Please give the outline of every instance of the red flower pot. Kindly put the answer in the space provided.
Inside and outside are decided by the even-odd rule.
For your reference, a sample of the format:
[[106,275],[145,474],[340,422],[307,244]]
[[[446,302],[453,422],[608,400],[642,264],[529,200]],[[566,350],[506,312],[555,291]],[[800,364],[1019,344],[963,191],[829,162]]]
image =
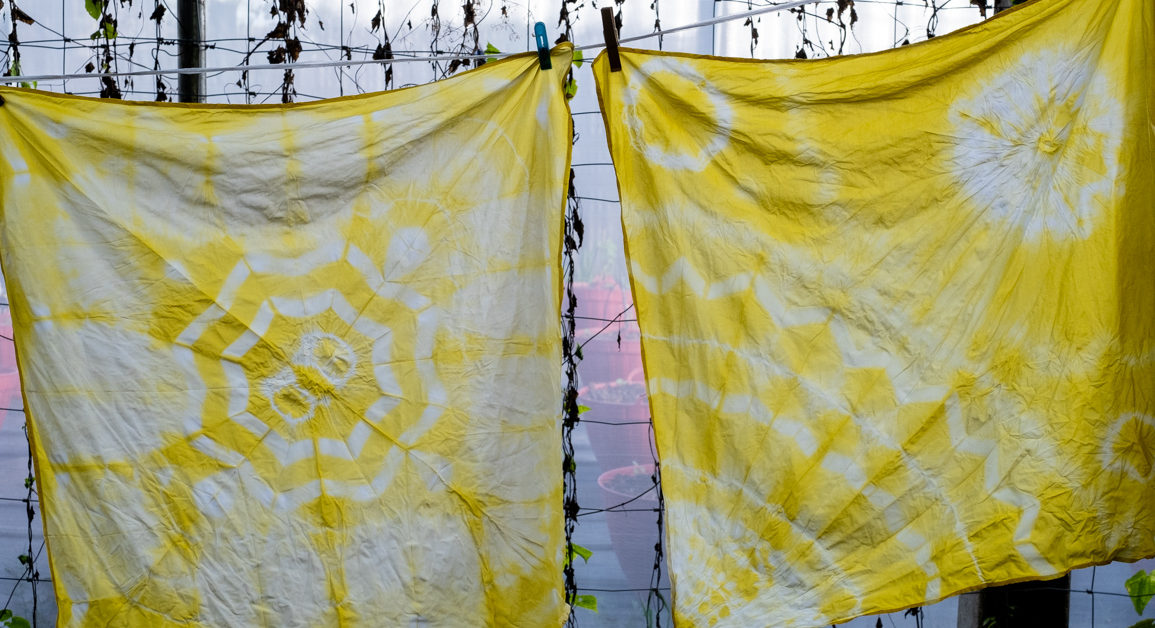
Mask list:
[[[16,363],[13,342],[0,337],[0,408],[22,408],[22,400],[19,376]],[[0,334],[8,338],[12,338],[12,329],[8,326],[0,326]],[[8,413],[7,411],[0,411],[0,426]]]
[[[582,360],[580,369],[583,380],[593,382],[610,382],[627,378],[636,370],[641,368],[640,335],[632,308],[628,310],[632,302],[629,292],[611,281],[603,280],[598,282],[575,284],[574,291],[578,299],[576,340],[582,348]],[[631,322],[611,322],[616,318],[629,320]]]
[[606,508],[621,505],[622,511],[609,511],[605,513],[613,548],[620,566],[627,579],[628,588],[645,589],[650,586],[655,553],[655,544],[659,542],[659,532],[657,526],[657,489],[653,483],[654,464],[628,466],[612,469],[599,476],[598,483],[603,490]]
[[603,471],[654,462],[654,450],[648,403],[644,384],[635,378],[640,378],[641,372],[638,368],[631,375],[631,379],[612,382],[595,383],[582,389],[579,394],[579,404],[589,407],[581,416],[595,455]]

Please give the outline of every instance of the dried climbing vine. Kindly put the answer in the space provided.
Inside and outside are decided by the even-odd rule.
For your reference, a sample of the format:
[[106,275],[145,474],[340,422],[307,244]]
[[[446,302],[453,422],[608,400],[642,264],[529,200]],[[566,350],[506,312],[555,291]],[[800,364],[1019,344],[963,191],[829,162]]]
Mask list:
[[[160,70],[160,51],[165,44],[165,41],[162,36],[162,22],[166,12],[166,6],[159,0],[154,0],[154,5],[153,10],[148,19],[154,22],[155,26],[155,44],[152,54],[154,70]],[[169,100],[167,92],[167,84],[162,75],[158,74],[155,78],[155,89],[156,95],[155,100],[159,102],[164,102]]]
[[[15,0],[11,0],[10,14],[11,26],[10,32],[8,37],[9,47],[8,53],[9,59],[9,63],[4,73],[4,76],[18,76],[22,74],[21,67],[21,55],[19,47],[18,27],[18,23],[23,23],[31,26],[35,22],[32,17],[19,8]],[[2,0],[0,0],[0,9],[3,5]]]
[[[305,26],[308,11],[303,0],[272,0],[271,15],[278,20],[275,26],[265,37],[265,41],[277,41],[277,46],[266,54],[269,64],[281,64],[295,62],[299,59],[302,49],[297,29]],[[295,87],[295,75],[292,67],[287,67],[284,71],[280,89],[282,103],[294,102],[297,95]]]
[[[84,70],[90,74],[98,69],[102,75],[99,79],[101,87],[99,97],[104,98],[120,99],[124,96],[116,79],[106,74],[117,72],[116,43],[117,33],[117,19],[114,14],[115,6],[113,0],[85,0],[86,8],[90,16],[97,21],[96,29],[90,36],[90,40],[94,42],[94,57],[97,62],[89,61]],[[131,0],[126,1],[131,5]]]
[[[388,29],[384,23],[385,11],[384,0],[379,0],[379,9],[376,15],[372,18],[370,32],[375,34],[379,29],[381,34],[372,58],[376,60],[394,59],[391,40],[388,33]],[[394,80],[393,64],[383,62],[384,82],[385,89],[392,89]],[[351,59],[351,50],[346,53],[347,58]]]
[[[575,258],[584,240],[584,226],[580,216],[580,209],[574,182],[574,173],[571,167],[568,188],[564,230],[563,267],[566,303],[563,319],[563,368],[566,379],[563,397],[562,449],[563,457],[563,501],[565,542],[564,573],[565,601],[572,609],[576,604],[578,595],[574,569],[575,548],[573,537],[580,508],[577,495],[576,461],[573,443],[573,432],[580,420],[580,412],[578,400],[578,366],[581,360],[581,351],[575,340],[576,323],[575,314],[578,304],[574,288]],[[576,616],[572,611],[566,622],[569,627],[576,626]]]

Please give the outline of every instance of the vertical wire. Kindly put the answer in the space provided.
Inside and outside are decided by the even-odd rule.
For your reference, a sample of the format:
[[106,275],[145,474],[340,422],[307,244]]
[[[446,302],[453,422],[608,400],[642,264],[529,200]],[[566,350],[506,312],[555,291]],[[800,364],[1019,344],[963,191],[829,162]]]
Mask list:
[[[571,608],[565,624],[567,628],[577,628],[576,604],[578,593],[574,568],[574,547],[573,538],[580,508],[576,472],[576,459],[573,442],[573,431],[581,420],[578,399],[578,365],[582,359],[581,348],[575,341],[577,297],[574,291],[575,258],[584,240],[584,227],[580,215],[580,204],[575,185],[575,172],[571,163],[568,175],[567,197],[564,230],[564,265],[565,292],[568,303],[563,323],[563,355],[566,380],[563,407],[564,411],[562,436],[563,462],[563,502],[565,545],[564,578],[565,599]],[[574,0],[561,0],[559,27],[564,24],[563,39],[573,41],[573,31],[568,12],[568,4]],[[571,153],[579,137],[574,132],[573,116],[571,111]],[[527,5],[527,36],[530,28],[530,9]],[[571,65],[567,79],[572,80],[574,71]],[[532,45],[533,37],[527,37],[527,45]]]
[[[244,64],[248,66],[252,51],[253,39],[251,33],[251,18],[252,14],[251,7],[251,0],[246,0],[246,45],[247,53],[244,59]],[[244,73],[243,88],[245,92],[245,100],[246,104],[251,104],[251,76],[246,70]]]
[[[652,6],[655,14],[655,30],[660,32],[661,28],[660,23],[660,0],[653,0]],[[658,37],[658,47],[659,51],[663,51],[663,38],[660,34]]]
[[[27,520],[27,537],[28,541],[27,558],[27,569],[26,573],[31,584],[33,605],[32,614],[32,627],[36,628],[38,624],[37,616],[38,612],[38,599],[37,584],[39,577],[35,564],[36,555],[33,550],[33,521],[35,517],[35,509],[32,503],[34,482],[26,481],[26,491],[25,501]],[[27,466],[27,478],[34,478],[33,467],[32,450],[28,427],[29,415],[25,411],[25,423],[23,429],[28,447]]]
[[[338,60],[344,55],[345,46],[344,41],[344,3],[340,0],[338,0],[339,16],[339,41]],[[345,71],[344,67],[338,66],[337,70],[338,74],[339,90],[339,96],[344,96],[344,81]]]
[[1091,610],[1091,626],[1094,628],[1095,624],[1095,586],[1096,566],[1092,566],[1091,584],[1088,593],[1090,594]]
[[[65,4],[62,0],[61,7],[61,31],[62,36],[61,47],[61,74],[67,74],[67,41],[68,43],[66,24],[66,11]],[[63,79],[62,86],[62,91],[67,93],[67,79]]]
[[[646,612],[648,618],[651,610],[651,604],[655,604],[653,626],[658,627],[662,626],[662,611],[668,607],[667,600],[660,594],[662,565],[664,558],[664,522],[665,506],[661,483],[660,461],[655,446],[651,448],[654,472],[651,477],[655,487],[657,499],[657,540],[654,546],[654,558],[649,591],[647,595]],[[653,419],[650,415],[649,420],[648,433],[652,443],[656,443],[656,436],[654,430]]]
[[563,504],[565,541],[564,578],[565,600],[570,607],[570,613],[565,626],[572,628],[576,627],[576,611],[577,588],[574,570],[574,555],[573,535],[576,527],[579,505],[577,493],[576,460],[573,443],[573,431],[580,420],[578,401],[578,378],[577,367],[581,360],[580,348],[575,343],[575,312],[578,305],[574,287],[575,257],[582,244],[584,228],[580,218],[578,201],[574,184],[574,170],[570,167],[564,230],[563,270],[567,303],[562,323],[563,329],[563,356],[566,381],[563,402],[562,444],[563,464]]
[[892,42],[892,48],[898,48],[897,34],[897,30],[898,18],[897,14],[898,10],[898,4],[896,3],[894,7],[893,21]]

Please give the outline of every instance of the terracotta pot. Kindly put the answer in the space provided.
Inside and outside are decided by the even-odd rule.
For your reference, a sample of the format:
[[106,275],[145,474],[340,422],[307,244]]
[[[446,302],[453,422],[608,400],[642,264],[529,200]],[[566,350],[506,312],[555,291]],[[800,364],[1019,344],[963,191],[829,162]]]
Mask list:
[[[608,279],[601,279],[591,282],[579,282],[574,284],[574,292],[578,300],[576,316],[606,319],[612,319],[622,313],[632,302],[630,294],[615,282]],[[579,322],[578,327],[591,325],[592,323],[583,324]],[[623,318],[633,318],[631,315]]]
[[633,324],[622,324],[622,341],[620,347],[617,342],[617,332],[612,326],[595,336],[599,329],[584,328],[577,331],[576,340],[582,347],[582,361],[578,367],[583,382],[610,382],[628,378],[631,373],[642,368],[639,335],[635,325],[632,330],[627,326]]
[[[610,280],[591,283],[575,284],[574,289],[579,302],[576,316],[583,317],[576,321],[576,340],[582,347],[583,360],[579,368],[583,382],[609,382],[627,378],[634,371],[641,368],[640,335],[636,322],[609,322],[616,318],[635,319],[633,310],[626,311],[632,302],[628,292]],[[618,343],[619,333],[621,337],[620,347]]]
[[[21,408],[23,403],[21,393],[19,376],[16,363],[13,342],[0,337],[0,407],[7,408]],[[0,333],[9,338],[13,337],[11,327],[0,327]],[[5,418],[10,412],[0,411],[0,425],[2,425]]]
[[[653,464],[624,466],[607,471],[598,477],[598,484],[603,490],[606,509],[630,501],[621,507],[627,509],[643,509],[639,511],[608,511],[605,515],[613,548],[620,566],[627,579],[628,588],[644,589],[650,586],[656,544],[659,540],[656,509],[658,505],[656,488],[652,488]],[[663,581],[667,582],[663,560]]]
[[582,389],[579,393],[579,403],[590,408],[581,415],[595,455],[603,471],[640,464],[650,464],[655,460],[648,405],[644,384],[639,380],[641,371],[637,369],[631,375],[630,379],[613,382],[596,383]]

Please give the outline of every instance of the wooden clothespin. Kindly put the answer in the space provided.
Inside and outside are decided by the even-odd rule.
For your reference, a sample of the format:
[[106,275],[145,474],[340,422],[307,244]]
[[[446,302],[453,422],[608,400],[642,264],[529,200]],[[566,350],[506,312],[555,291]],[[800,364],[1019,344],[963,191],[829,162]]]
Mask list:
[[537,50],[539,58],[540,69],[547,70],[552,68],[552,63],[549,50],[548,38],[545,25],[541,22],[536,22],[534,29],[534,33]]
[[615,21],[612,7],[606,7],[601,9],[601,13],[606,52],[609,60],[611,72],[616,72],[621,71],[621,62],[619,54],[619,47],[618,32]]

